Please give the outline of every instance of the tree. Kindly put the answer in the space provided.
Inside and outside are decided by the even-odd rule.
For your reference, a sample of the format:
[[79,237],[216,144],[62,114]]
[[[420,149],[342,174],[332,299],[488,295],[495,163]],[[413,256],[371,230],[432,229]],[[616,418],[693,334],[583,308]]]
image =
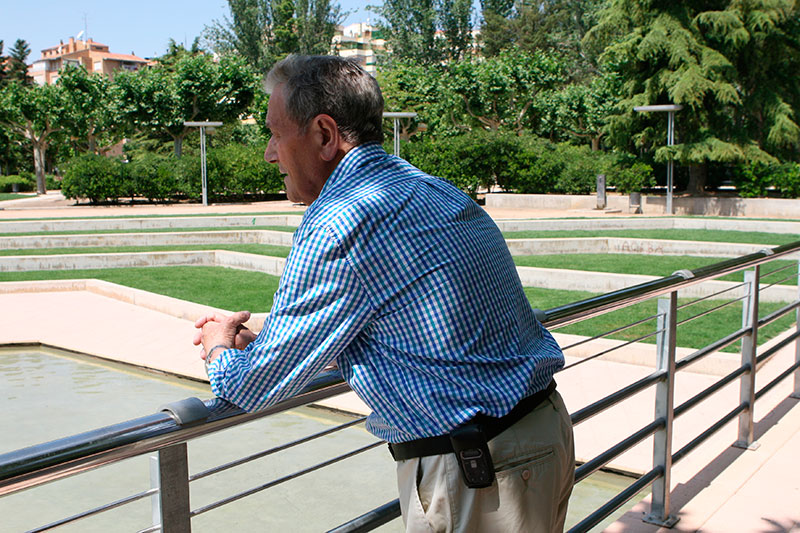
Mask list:
[[450,63],[449,76],[442,78],[451,93],[460,97],[462,110],[472,124],[491,131],[505,130],[519,133],[533,126],[532,110],[535,100],[540,92],[554,88],[561,80],[562,67],[556,59],[546,54],[538,54],[532,55],[520,52],[505,51],[491,61],[475,60]]
[[224,17],[222,21],[215,21],[204,30],[204,37],[214,51],[222,55],[238,53],[259,73],[265,74],[276,61],[291,53],[324,54],[330,51],[331,40],[336,26],[342,18],[339,5],[328,0],[228,0],[231,16]]
[[342,20],[341,10],[338,4],[332,4],[330,0],[295,0],[295,5],[297,41],[297,51],[302,54],[319,55],[329,54],[331,47],[331,43],[335,30],[336,25]]
[[482,14],[481,32],[480,35],[484,54],[489,57],[495,56],[511,45],[511,38],[509,34],[508,20],[512,15],[514,7],[514,0],[481,0]]
[[238,119],[248,108],[254,97],[257,86],[257,77],[241,58],[234,56],[223,57],[217,64],[209,55],[183,56],[172,64],[159,64],[134,72],[119,73],[114,80],[123,116],[134,128],[153,134],[165,134],[173,140],[175,156],[180,157],[183,141],[192,130],[184,125],[184,121],[230,121]]
[[444,34],[444,58],[452,60],[458,60],[464,58],[473,46],[473,37],[472,33],[473,23],[473,9],[471,0],[439,0],[438,9],[439,24]]
[[28,76],[27,58],[30,53],[30,48],[26,41],[22,39],[17,39],[13,47],[10,52],[9,61],[9,66],[7,76],[11,79],[28,84],[32,83],[32,78]]
[[7,126],[10,130],[30,141],[33,152],[38,194],[46,194],[45,175],[45,165],[47,149],[54,135],[62,131],[66,112],[65,100],[62,87],[58,85],[26,85],[15,80],[0,89],[0,124]]
[[432,64],[441,61],[441,51],[437,48],[437,44],[435,39],[437,16],[434,0],[384,0],[383,6],[374,8],[384,20],[384,29],[387,34],[387,43],[391,53],[390,57],[392,61],[398,60],[402,61],[409,60],[424,64]]
[[214,21],[211,26],[207,26],[203,33],[204,37],[214,51],[223,55],[236,52],[245,59],[249,65],[262,74],[266,73],[274,62],[270,46],[271,40],[270,29],[273,25],[271,0],[228,0],[230,12],[230,17],[224,16],[222,21]]
[[573,139],[588,140],[593,151],[599,151],[602,137],[606,134],[605,129],[608,117],[611,113],[616,103],[619,83],[615,76],[603,72],[586,83],[572,83],[558,90],[545,94],[537,108],[542,117],[545,136],[553,137],[553,129]]
[[[774,161],[778,149],[796,152],[800,135],[797,123],[797,89],[791,73],[798,67],[797,10],[791,0],[742,0],[723,4],[718,1],[656,3],[644,0],[610,0],[600,16],[600,23],[586,36],[607,45],[603,57],[608,69],[623,78],[618,114],[610,117],[608,130],[612,144],[631,151],[661,146],[654,154],[661,162],[671,156],[690,167],[690,193],[702,192],[707,164],[753,161]],[[638,116],[633,114],[633,106],[658,103],[683,104],[686,108],[679,116],[677,133],[680,144],[670,150],[664,146],[664,116]]]
[[65,116],[63,124],[70,136],[77,141],[79,150],[102,154],[123,138],[122,121],[119,117],[119,106],[108,78],[100,74],[89,74],[84,67],[70,67],[63,69],[57,83],[64,89],[65,107]]

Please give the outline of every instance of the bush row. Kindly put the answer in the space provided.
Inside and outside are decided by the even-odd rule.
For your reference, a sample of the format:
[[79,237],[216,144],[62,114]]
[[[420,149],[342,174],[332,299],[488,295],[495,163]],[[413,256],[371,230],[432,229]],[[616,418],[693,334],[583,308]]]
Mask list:
[[[17,175],[0,176],[0,192],[8,193],[13,191],[16,185],[17,192],[31,192],[36,190],[36,180],[35,175],[31,172],[22,172]],[[60,180],[55,176],[47,173],[45,176],[46,183],[45,184],[48,190],[60,189]]]
[[586,194],[596,189],[597,174],[606,174],[608,185],[621,192],[633,192],[655,184],[652,167],[632,159],[592,150],[587,146],[577,146],[566,143],[554,143],[538,137],[480,131],[449,138],[428,139],[403,146],[404,154],[411,163],[428,173],[447,179],[474,197],[480,187],[488,188],[494,185],[521,193],[537,193]]
[[[177,158],[155,154],[143,154],[128,161],[89,154],[75,157],[67,166],[62,183],[62,193],[68,198],[87,198],[94,203],[140,197],[153,201],[165,201],[186,198],[199,198],[202,193],[200,160],[196,157]],[[231,145],[207,151],[207,176],[209,197],[216,199],[234,199],[246,196],[276,193],[283,189],[283,180],[277,166],[266,163],[263,158],[264,146]]]

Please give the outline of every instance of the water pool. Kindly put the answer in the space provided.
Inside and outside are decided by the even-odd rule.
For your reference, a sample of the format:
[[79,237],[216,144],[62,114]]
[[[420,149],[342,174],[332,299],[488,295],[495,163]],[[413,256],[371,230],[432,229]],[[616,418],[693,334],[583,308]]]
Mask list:
[[[161,405],[189,396],[206,399],[212,395],[207,384],[147,373],[136,368],[52,350],[25,350],[0,348],[0,397],[6,407],[0,420],[0,453],[10,451],[156,412]],[[383,445],[364,454],[193,518],[193,531],[249,531],[312,532],[325,531],[397,497],[393,462]],[[0,533],[25,531],[150,488],[150,457],[138,457],[0,499]],[[190,474],[351,420],[349,416],[307,406],[192,441],[188,445]],[[193,509],[264,483],[342,453],[375,441],[360,425],[304,445],[191,483],[191,505]],[[146,499],[58,529],[77,532],[137,531],[152,525],[150,501]],[[569,507],[568,526],[580,520],[632,481],[625,477],[599,472],[576,487]],[[385,533],[405,530],[399,519],[377,530]]]

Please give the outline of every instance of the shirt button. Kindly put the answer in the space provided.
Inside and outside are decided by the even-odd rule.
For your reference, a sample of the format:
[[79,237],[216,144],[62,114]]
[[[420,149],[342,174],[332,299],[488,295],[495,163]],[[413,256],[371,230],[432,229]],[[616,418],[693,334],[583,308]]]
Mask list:
[[526,481],[530,479],[531,473],[529,469],[526,469],[522,471],[521,475],[522,479]]

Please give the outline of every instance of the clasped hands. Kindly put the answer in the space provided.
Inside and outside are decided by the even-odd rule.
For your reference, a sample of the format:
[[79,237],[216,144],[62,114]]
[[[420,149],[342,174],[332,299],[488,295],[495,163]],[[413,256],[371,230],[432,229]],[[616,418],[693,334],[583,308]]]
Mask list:
[[195,326],[199,330],[194,334],[193,345],[202,345],[201,352],[201,358],[206,361],[206,365],[210,364],[215,354],[221,351],[218,347],[244,349],[256,338],[256,334],[243,325],[250,317],[250,311],[240,311],[228,316],[218,313],[210,313],[200,318],[195,322]]

